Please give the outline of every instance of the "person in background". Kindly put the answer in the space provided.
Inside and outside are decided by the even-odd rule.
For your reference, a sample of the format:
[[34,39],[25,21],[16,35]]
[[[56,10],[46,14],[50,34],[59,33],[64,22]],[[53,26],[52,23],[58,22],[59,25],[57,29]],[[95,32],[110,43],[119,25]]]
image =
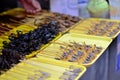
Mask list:
[[20,1],[25,9],[27,13],[35,14],[36,13],[42,10],[41,7],[40,2],[39,4],[38,0],[20,0]]
[[[48,11],[49,7],[49,0],[19,0],[21,4],[21,6],[22,4],[27,13],[35,14],[36,13],[42,10],[43,9],[47,9]],[[0,12],[6,11],[6,10],[17,7],[17,0],[1,0],[0,3]],[[11,4],[10,5],[10,3],[11,3]]]
[[25,9],[26,11],[26,12],[34,14],[42,10],[42,9],[46,9],[49,10],[49,0],[20,0],[20,1]]

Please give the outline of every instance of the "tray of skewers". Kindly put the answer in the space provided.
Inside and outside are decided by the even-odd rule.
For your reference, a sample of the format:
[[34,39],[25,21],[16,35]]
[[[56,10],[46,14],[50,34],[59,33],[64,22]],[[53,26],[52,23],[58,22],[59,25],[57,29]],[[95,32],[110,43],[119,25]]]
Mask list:
[[86,19],[79,24],[75,27],[73,27],[75,28],[69,31],[72,33],[83,34],[90,35],[101,36],[113,38],[117,37],[120,31],[120,21],[116,20],[103,19],[93,18],[90,18]]
[[92,36],[83,35],[73,34],[66,34],[64,35],[49,46],[40,52],[39,52],[37,56],[41,56],[49,58],[54,60],[61,61],[69,62],[75,64],[73,63],[77,64],[81,64],[88,67],[89,66],[93,64],[104,52],[111,42],[112,40],[109,38],[104,37]]
[[81,18],[74,16],[64,14],[56,13],[44,10],[43,10],[40,12],[36,14],[27,14],[24,9],[20,8],[14,8],[16,9],[12,9],[7,11],[0,14],[1,19],[0,20],[1,23],[8,24],[13,26],[26,25],[32,27],[36,27],[34,28],[41,26],[42,24],[46,24],[52,21],[56,22],[59,27],[59,30],[64,33],[66,32],[75,26],[81,21],[82,21],[82,18]]
[[78,65],[74,65],[67,63],[63,63],[55,61],[52,61],[48,59],[43,57],[38,57],[40,58],[32,58],[28,60],[24,60],[20,62],[22,63],[19,63],[19,64],[15,66],[11,69],[5,73],[0,76],[0,79],[3,80],[77,80],[85,73],[86,69],[84,66]]

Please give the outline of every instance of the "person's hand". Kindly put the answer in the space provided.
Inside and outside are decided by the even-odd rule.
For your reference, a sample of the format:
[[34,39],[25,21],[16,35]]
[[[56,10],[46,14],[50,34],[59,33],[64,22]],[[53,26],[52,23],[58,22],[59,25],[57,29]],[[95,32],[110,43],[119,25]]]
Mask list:
[[36,0],[20,0],[20,1],[25,9],[27,13],[35,14],[36,13],[40,11],[41,11],[41,7],[39,2]]

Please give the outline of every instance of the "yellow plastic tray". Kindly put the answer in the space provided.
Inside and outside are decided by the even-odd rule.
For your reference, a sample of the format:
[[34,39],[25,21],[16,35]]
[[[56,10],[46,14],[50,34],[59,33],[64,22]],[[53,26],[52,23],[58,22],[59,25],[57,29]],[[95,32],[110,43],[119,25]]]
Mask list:
[[3,33],[0,37],[0,46],[1,46],[3,41],[9,41],[8,38],[8,37],[11,33],[15,33],[16,35],[16,30],[23,31],[21,32],[26,33],[30,31],[31,30],[35,29],[35,28],[24,25],[19,25],[21,26],[15,27],[9,31],[7,33],[6,31],[4,35]]
[[[28,77],[32,77],[34,75],[41,74],[36,71],[41,71],[46,72],[50,74],[50,75],[51,76],[44,80],[62,80],[58,78],[63,75],[63,73],[67,70],[69,70],[69,68],[71,65],[72,64],[66,63],[63,62],[63,63],[56,61],[52,60],[54,61],[52,61],[48,59],[43,57],[38,57],[40,58],[32,58],[29,60],[24,61],[20,63],[8,71],[2,75],[0,77],[1,80],[28,80]],[[86,69],[86,68],[80,65],[73,65],[75,68],[80,68],[81,70],[81,71],[78,76],[77,76],[75,80],[77,80],[85,73]],[[34,78],[34,80],[38,80],[36,79]]]
[[[13,15],[18,14],[22,12],[22,13],[26,11],[25,10],[24,8],[15,8],[13,9],[12,9],[5,11],[1,13],[0,14],[1,15]],[[49,16],[49,14],[53,14],[51,12],[44,10],[41,11],[45,13],[46,14],[39,13],[46,16]],[[30,17],[32,14],[26,14]],[[37,16],[39,14],[38,12]]]
[[[26,17],[24,19],[18,21],[13,19],[12,21],[15,22],[15,24],[19,24],[19,25],[27,25],[27,26],[36,27],[34,26],[34,19],[36,18],[34,17],[36,15],[28,14],[25,11],[23,8],[14,8],[14,9],[11,9],[1,13],[0,13],[0,16],[3,16],[3,15],[10,15],[10,16],[17,17],[15,15],[19,15],[20,14],[21,15],[21,13],[24,14]],[[33,20],[33,23],[32,24],[30,23],[32,19]],[[26,22],[22,22],[22,21],[26,21]],[[7,23],[5,23],[6,25]],[[11,25],[10,23],[9,25]],[[14,23],[13,23],[14,24]]]
[[[45,18],[47,16],[52,16],[54,15],[50,12],[45,10],[42,10],[42,12],[35,15],[29,14],[27,14],[23,8],[13,8],[15,9],[11,9],[4,12],[0,13],[0,16],[5,15],[9,15],[13,16],[17,14],[17,15],[21,13],[24,13],[26,16],[27,17],[23,20],[26,20],[26,22],[21,24],[31,26],[34,27],[38,27],[34,25],[34,20],[36,19]],[[22,22],[17,22],[20,23]]]
[[[77,33],[77,34],[86,34],[86,35],[104,36],[105,37],[115,38],[116,36],[118,36],[119,33],[120,33],[120,30],[115,34],[112,35],[112,36],[109,36],[109,34],[107,29],[107,33],[103,35],[99,35],[100,33],[96,33],[96,34],[90,34],[88,33],[89,30],[92,30],[95,24],[97,24],[100,23],[100,21],[106,21],[106,24],[103,25],[101,26],[104,29],[104,26],[106,26],[108,22],[115,22],[116,24],[114,24],[111,28],[108,29],[110,30],[109,32],[113,31],[113,29],[116,29],[116,26],[120,25],[120,21],[119,20],[99,19],[98,18],[88,18],[88,19],[85,19],[81,23],[79,23],[79,25],[78,25],[71,30],[70,30],[70,33]],[[98,34],[98,35],[97,35]]]
[[16,30],[23,31],[21,32],[26,33],[30,31],[35,29],[36,28],[24,25],[21,25],[17,27],[11,30],[10,29],[10,33],[16,33]]
[[[64,35],[52,44],[38,54],[37,56],[41,56],[53,59],[54,61],[56,57],[56,55],[60,54],[60,52],[64,52],[60,50],[60,46],[62,46],[59,44],[62,44],[63,47],[64,43],[67,44],[65,43],[69,44],[70,42],[74,42],[74,41],[78,43],[82,43],[85,42],[87,46],[88,45],[92,45],[96,44],[96,46],[101,47],[102,47],[102,51],[98,54],[96,55],[95,59],[94,59],[89,63],[83,63],[85,64],[81,63],[78,63],[81,64],[88,67],[92,65],[103,53],[112,41],[112,39],[104,37],[94,36],[83,35],[77,34],[68,34]],[[79,62],[69,62],[72,63],[79,64],[77,63]],[[59,60],[57,61],[61,61],[63,60]],[[69,61],[64,61],[67,62]]]
[[63,34],[68,32],[73,29],[77,26],[83,21],[85,20],[81,18],[80,17],[80,21],[79,21],[64,31],[61,33]]
[[[4,34],[1,36],[0,37],[0,49],[1,49],[3,45],[2,42],[3,41],[9,41],[8,38],[8,37],[11,33],[15,33],[16,35],[16,30],[22,31],[23,33],[23,34],[35,29],[35,27],[31,27],[26,25],[21,25],[19,26],[15,28],[14,28],[8,32],[7,31],[5,37]],[[39,52],[45,48],[49,45],[49,43],[48,44],[42,45],[43,46],[39,49],[41,50],[36,51],[34,51],[30,54],[25,56],[27,57],[24,58],[30,58],[36,55],[37,53],[38,52]],[[56,36],[57,37],[50,42],[51,43],[52,43],[56,40],[61,37],[61,33],[60,33]]]
[[[23,25],[24,25],[35,27],[39,27],[35,25],[34,24],[35,19],[43,19],[43,20],[40,20],[44,22],[44,19],[46,19],[49,15],[51,17],[55,17],[55,16],[52,12],[44,10],[42,10],[42,12],[38,14],[33,15],[27,14],[26,13],[26,18],[24,20],[27,22],[23,23],[20,21],[19,22],[17,21],[19,23]],[[20,8],[14,8],[16,9],[12,9],[4,12],[0,14],[1,15],[10,15],[14,16],[14,14],[19,14],[20,13],[26,11],[24,9]],[[80,24],[80,23],[83,19],[84,18],[80,18],[80,21],[73,25],[69,28],[68,28],[64,31],[62,31],[63,34],[67,32],[74,27],[79,24]],[[16,13],[16,12],[17,12],[18,13]],[[29,17],[30,17],[30,18],[29,19]]]
[[12,33],[15,33],[16,35],[16,30],[23,31],[21,32],[26,33],[30,31],[30,30],[34,30],[36,28],[34,27],[33,27],[25,25],[21,25],[17,27],[14,27],[9,25],[10,28],[13,28],[11,29],[10,30],[5,32],[1,35],[0,34],[0,38],[4,39],[8,37],[4,37],[7,36],[8,36]]
[[[7,31],[0,30],[0,32],[2,32],[2,34],[0,34],[0,37],[1,35],[8,35],[8,32],[14,28],[16,27],[7,24],[3,24],[3,23],[0,24],[7,26],[7,27],[4,27],[4,26],[0,26],[3,29],[7,30]],[[8,28],[7,28],[8,27]]]
[[4,41],[1,37],[0,40],[0,47],[4,46],[3,45],[2,42]]
[[11,9],[4,12],[0,13],[0,15],[11,15],[16,14],[17,11],[17,13],[25,11],[23,8],[13,8],[15,9]]
[[2,51],[1,53],[3,46],[3,41],[9,41],[7,36],[0,36],[0,54],[2,54]]

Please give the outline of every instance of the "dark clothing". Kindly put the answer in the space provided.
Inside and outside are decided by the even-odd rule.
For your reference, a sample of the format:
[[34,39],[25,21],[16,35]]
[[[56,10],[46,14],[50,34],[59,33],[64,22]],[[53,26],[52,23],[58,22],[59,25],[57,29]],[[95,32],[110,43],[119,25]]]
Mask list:
[[17,7],[17,0],[0,0],[0,12],[7,11],[5,10],[11,9]]
[[37,0],[40,2],[42,9],[44,9],[49,10],[50,8],[50,0]]
[[109,0],[106,0],[108,3],[109,5]]
[[[16,8],[17,6],[17,0],[0,0],[0,12],[1,12],[5,11],[9,9]],[[48,11],[50,7],[49,6],[49,0],[37,0],[40,2],[42,9],[47,9]]]

